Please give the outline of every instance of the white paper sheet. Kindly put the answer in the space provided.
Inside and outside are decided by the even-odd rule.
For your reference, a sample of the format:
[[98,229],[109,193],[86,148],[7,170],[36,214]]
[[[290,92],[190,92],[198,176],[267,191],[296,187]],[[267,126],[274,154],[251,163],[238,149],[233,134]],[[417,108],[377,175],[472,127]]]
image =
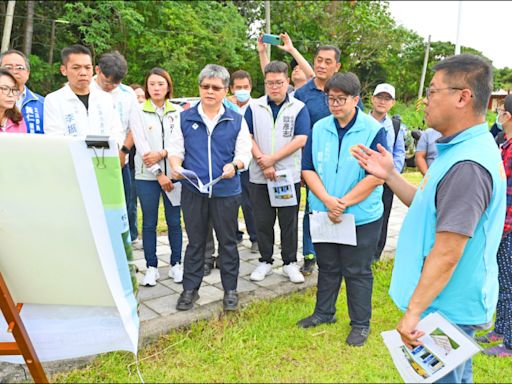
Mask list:
[[390,353],[394,363],[404,382],[431,383],[440,379],[481,350],[479,346],[465,333],[447,320],[440,313],[436,312],[430,314],[420,321],[417,328],[426,333],[420,340],[424,343],[410,351],[403,343],[397,330],[382,332],[381,335]]
[[182,186],[181,182],[177,182],[173,183],[174,188],[169,192],[165,192],[170,201],[173,206],[180,206],[181,204],[181,196]]
[[292,206],[297,205],[297,198],[293,181],[289,170],[282,170],[276,172],[276,181],[268,180],[267,185],[271,206],[274,207],[281,207]]
[[312,212],[310,215],[310,232],[313,243],[329,243],[342,244],[356,246],[357,244],[357,240],[355,222],[355,218],[353,214],[345,214],[341,215],[341,223],[333,223],[329,218],[327,212]]
[[197,174],[193,171],[182,168],[178,168],[177,171],[179,173],[186,179],[202,193],[207,193],[209,192],[209,188],[217,183],[222,180],[222,175],[214,179],[210,182],[206,184],[203,184]]

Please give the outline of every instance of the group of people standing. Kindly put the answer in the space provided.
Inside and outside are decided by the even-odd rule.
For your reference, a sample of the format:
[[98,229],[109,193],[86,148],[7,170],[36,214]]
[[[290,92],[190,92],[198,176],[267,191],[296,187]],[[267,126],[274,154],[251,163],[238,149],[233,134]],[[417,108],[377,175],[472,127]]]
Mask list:
[[[472,55],[456,55],[438,63],[424,102],[426,123],[442,135],[436,142],[438,157],[428,168],[418,189],[400,177],[405,161],[404,131],[387,115],[396,98],[394,86],[382,82],[374,90],[368,115],[363,110],[360,81],[354,73],[339,73],[341,52],[337,47],[328,45],[317,47],[312,68],[294,47],[288,34],[281,34],[282,49],[291,54],[296,64],[291,76],[297,80],[295,90],[290,85],[288,63],[266,59],[264,43],[257,42],[264,75],[265,95],[251,99],[252,81],[249,74],[241,69],[231,75],[223,66],[207,64],[198,76],[199,103],[185,110],[171,102],[173,86],[169,72],[157,67],[147,73],[143,86],[127,87],[121,83],[127,72],[127,61],[117,52],[103,54],[94,68],[89,49],[78,44],[63,49],[61,72],[69,80],[65,86],[43,98],[27,89],[28,61],[19,51],[9,51],[0,55],[0,130],[4,132],[26,132],[65,135],[101,134],[113,137],[118,147],[132,236],[136,240],[132,181],[143,212],[142,237],[147,270],[141,284],[154,286],[159,276],[156,242],[159,200],[163,199],[171,251],[169,276],[184,286],[177,302],[177,310],[190,310],[199,297],[199,290],[208,263],[205,258],[209,233],[216,232],[225,311],[238,309],[238,211],[242,205],[253,249],[262,257],[249,278],[259,282],[272,272],[275,218],[279,218],[283,272],[293,283],[301,283],[318,263],[318,287],[314,312],[296,325],[307,328],[335,322],[336,302],[343,278],[345,282],[351,330],[345,342],[355,347],[364,345],[370,333],[373,279],[372,262],[379,259],[384,247],[388,219],[394,194],[410,207],[399,237],[390,293],[397,306],[405,312],[397,328],[407,346],[418,345],[422,332],[416,329],[420,317],[437,310],[470,335],[490,325],[498,297],[498,253],[500,284],[499,322],[488,340],[504,337],[504,346],[498,353],[511,353],[510,205],[511,158],[509,141],[501,148],[506,168],[485,122],[486,107],[492,88],[492,69],[484,60]],[[356,246],[311,238],[310,213],[324,213],[333,224],[340,223],[346,213],[355,218]],[[297,197],[293,204],[274,207],[266,185],[286,172]],[[301,179],[307,187],[307,202],[303,225],[304,265],[297,264],[298,219]],[[452,382],[471,380],[470,360],[445,378]],[[512,98],[500,113],[500,121],[507,133],[511,130]],[[181,182],[181,205],[173,204],[168,197]],[[181,213],[188,237],[183,264]],[[127,158],[135,145],[137,149],[134,164],[134,181]],[[201,183],[190,181],[192,170]]]

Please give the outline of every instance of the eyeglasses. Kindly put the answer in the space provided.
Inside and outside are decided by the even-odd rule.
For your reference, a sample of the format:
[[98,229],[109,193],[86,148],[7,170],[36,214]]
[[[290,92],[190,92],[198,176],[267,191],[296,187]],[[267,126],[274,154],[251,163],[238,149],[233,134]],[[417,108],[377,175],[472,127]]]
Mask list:
[[377,95],[373,96],[376,98],[383,101],[389,101],[393,100],[393,97],[384,95],[377,94]]
[[283,81],[265,81],[264,84],[270,88],[281,88],[285,82]]
[[8,95],[12,93],[14,96],[18,96],[20,92],[18,88],[14,87],[13,88],[6,86],[0,86],[0,90],[2,93],[3,94],[8,96]]
[[16,71],[24,71],[28,69],[25,66],[21,65],[14,65],[16,66],[10,65],[3,65],[2,68],[9,71],[15,70]]
[[346,103],[348,98],[353,96],[344,97],[346,96],[337,97],[327,96],[326,97],[326,101],[328,105],[335,105],[344,106]]
[[213,91],[218,92],[227,88],[223,87],[221,87],[209,84],[199,84],[200,88],[204,90],[209,90],[211,88]]
[[[430,87],[426,88],[426,98],[428,99],[434,94],[444,90],[463,90],[466,88],[450,87],[440,88],[436,89],[436,88],[435,88]],[[472,98],[472,95],[471,96]]]

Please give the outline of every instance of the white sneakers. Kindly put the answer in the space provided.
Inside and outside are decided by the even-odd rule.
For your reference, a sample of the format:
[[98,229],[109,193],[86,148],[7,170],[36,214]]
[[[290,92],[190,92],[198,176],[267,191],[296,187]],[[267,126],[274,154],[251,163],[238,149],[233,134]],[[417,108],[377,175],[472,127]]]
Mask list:
[[148,268],[144,277],[141,285],[146,286],[155,286],[156,284],[156,280],[160,278],[159,271],[158,273],[158,268],[152,267],[148,267]]
[[268,263],[264,262],[259,262],[258,266],[255,269],[251,274],[250,276],[250,280],[255,281],[260,281],[264,280],[266,276],[271,274],[272,272],[272,265]]
[[304,283],[305,279],[303,275],[300,271],[298,264],[294,262],[283,266],[283,271],[284,275],[289,277],[289,278],[292,283]]
[[175,264],[175,265],[170,267],[169,272],[168,274],[170,278],[173,278],[174,282],[177,283],[181,283],[183,280],[183,271],[182,267],[180,263]]

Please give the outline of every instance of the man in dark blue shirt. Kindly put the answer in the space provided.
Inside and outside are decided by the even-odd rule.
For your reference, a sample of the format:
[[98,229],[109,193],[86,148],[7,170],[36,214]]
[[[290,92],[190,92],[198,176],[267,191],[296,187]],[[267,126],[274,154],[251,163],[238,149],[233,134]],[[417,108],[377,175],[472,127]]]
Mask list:
[[[319,120],[331,114],[325,99],[324,87],[326,83],[341,67],[340,58],[341,53],[338,47],[329,45],[325,45],[317,48],[314,59],[314,67],[315,77],[295,92],[295,98],[304,102],[309,112],[311,123],[311,127]],[[303,221],[303,246],[304,264],[301,270],[304,275],[310,275],[314,269],[316,261],[316,255],[310,235],[309,230],[309,217],[307,213],[310,208],[306,200],[305,214]],[[364,111],[363,103],[359,100],[357,106]]]

